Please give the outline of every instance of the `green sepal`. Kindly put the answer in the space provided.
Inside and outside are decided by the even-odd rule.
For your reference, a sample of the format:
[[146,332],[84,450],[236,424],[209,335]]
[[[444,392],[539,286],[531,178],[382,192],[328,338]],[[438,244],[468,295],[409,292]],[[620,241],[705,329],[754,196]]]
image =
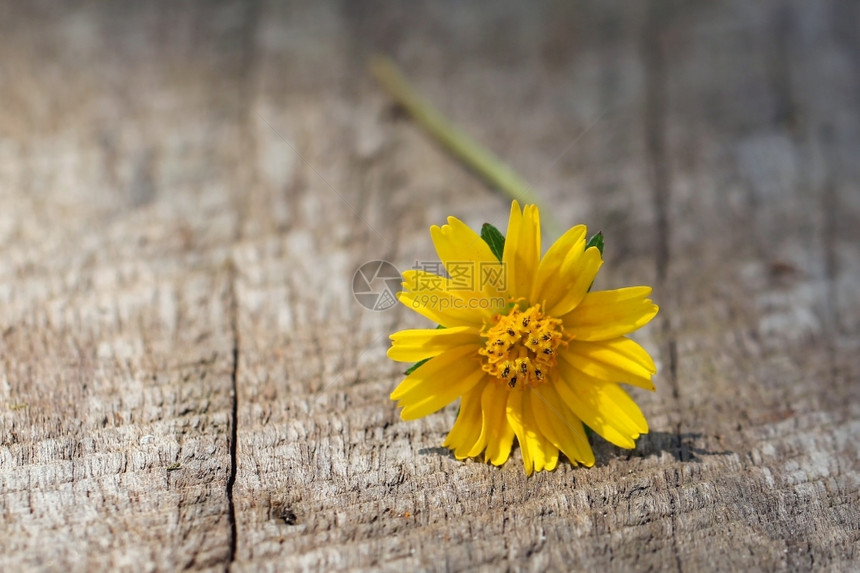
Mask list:
[[481,229],[481,237],[488,245],[493,253],[501,263],[505,244],[505,236],[495,227],[489,223],[484,223]]
[[586,245],[586,250],[591,247],[597,247],[602,257],[604,250],[604,238],[601,230],[590,238]]
[[[600,253],[602,258],[604,249],[604,238],[602,232],[602,230],[591,237],[587,243],[586,250],[591,247],[596,247]],[[589,286],[588,290],[590,293],[593,283]]]
[[411,366],[406,370],[405,369],[404,375],[409,375],[413,372],[418,368],[430,360],[430,358],[427,358],[417,362]]

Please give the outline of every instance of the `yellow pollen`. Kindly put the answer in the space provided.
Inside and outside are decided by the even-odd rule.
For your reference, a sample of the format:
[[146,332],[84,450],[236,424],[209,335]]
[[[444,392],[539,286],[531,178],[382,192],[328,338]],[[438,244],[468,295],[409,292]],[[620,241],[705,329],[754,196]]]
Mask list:
[[478,351],[484,358],[482,368],[512,389],[536,386],[546,380],[549,373],[557,362],[557,348],[564,343],[561,319],[543,316],[539,303],[522,311],[515,305],[507,315],[496,315],[494,324],[486,326],[483,335],[486,345]]

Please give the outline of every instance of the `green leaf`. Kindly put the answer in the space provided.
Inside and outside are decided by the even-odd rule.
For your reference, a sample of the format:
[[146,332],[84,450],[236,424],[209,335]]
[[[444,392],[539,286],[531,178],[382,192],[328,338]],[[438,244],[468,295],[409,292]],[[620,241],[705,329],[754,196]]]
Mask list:
[[489,223],[484,223],[481,230],[481,237],[486,242],[497,259],[501,262],[503,256],[505,241],[505,236],[495,227]]
[[[426,358],[414,364],[407,369],[404,374],[408,376],[410,374],[432,358]],[[443,329],[446,328],[442,325],[437,325],[436,329]]]
[[586,246],[586,250],[592,246],[597,247],[602,257],[604,249],[604,239],[603,235],[601,231],[592,236],[589,240]]
[[[599,251],[602,258],[604,249],[604,238],[602,232],[602,230],[591,237],[588,242],[586,246],[586,250],[591,247],[596,247]],[[588,291],[590,292],[593,286],[593,283],[589,286]]]

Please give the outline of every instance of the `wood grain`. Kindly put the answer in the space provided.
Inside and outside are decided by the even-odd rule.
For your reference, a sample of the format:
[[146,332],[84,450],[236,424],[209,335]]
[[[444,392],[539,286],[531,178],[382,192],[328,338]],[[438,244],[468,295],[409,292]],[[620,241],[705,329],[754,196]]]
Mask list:
[[[860,538],[860,296],[860,219],[858,10],[851,2],[658,2],[580,2],[569,3],[203,2],[103,4],[0,3],[0,549],[2,570],[669,570],[854,570]],[[593,437],[597,465],[524,476],[518,450],[503,468],[455,460],[441,445],[457,406],[418,421],[402,422],[388,397],[402,370],[385,358],[388,333],[425,323],[405,309],[368,312],[350,294],[352,274],[365,260],[386,259],[402,270],[435,258],[427,229],[454,214],[475,227],[488,220],[504,229],[508,206],[398,114],[365,71],[366,58],[377,51],[393,56],[426,97],[529,180],[563,221],[605,231],[608,251],[599,288],[652,283],[662,314],[636,337],[658,360],[657,393],[632,390],[652,428],[629,453]]]

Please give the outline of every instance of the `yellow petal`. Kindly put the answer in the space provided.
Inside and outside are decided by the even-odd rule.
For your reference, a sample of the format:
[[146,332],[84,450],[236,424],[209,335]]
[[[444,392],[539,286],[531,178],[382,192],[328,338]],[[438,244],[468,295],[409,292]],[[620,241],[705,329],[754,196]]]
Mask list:
[[391,335],[392,346],[388,349],[387,356],[392,360],[404,362],[415,362],[438,355],[447,350],[466,344],[473,345],[482,343],[479,331],[473,327],[464,326],[442,329],[413,329],[400,331]]
[[454,425],[442,445],[452,449],[456,458],[461,459],[469,457],[471,449],[479,442],[482,430],[481,396],[485,385],[479,383],[469,392],[462,397],[459,412]]
[[582,253],[571,253],[568,258],[564,261],[557,277],[563,293],[554,306],[549,307],[549,314],[553,316],[563,316],[577,306],[583,298],[596,277],[597,273],[603,262],[599,250],[595,247],[590,247]]
[[607,381],[627,383],[652,391],[656,390],[650,377],[656,373],[656,366],[647,351],[634,341],[626,337],[620,337],[613,339],[596,342],[572,341],[558,353],[561,360],[585,375]]
[[410,270],[403,273],[404,281],[402,285],[404,290],[397,295],[398,300],[407,307],[436,323],[448,327],[469,325],[481,328],[485,319],[489,319],[507,303],[502,297],[488,297],[482,292],[463,290],[451,284],[449,279],[420,270]]
[[448,224],[440,227],[435,225],[431,227],[430,231],[439,259],[447,266],[448,262],[471,261],[497,261],[488,244],[473,230],[467,225],[455,217],[447,217]]
[[450,284],[459,289],[505,295],[504,289],[500,294],[496,283],[501,272],[502,266],[487,244],[478,234],[457,218],[449,216],[447,225],[431,227],[430,232],[438,255],[451,279]]
[[560,364],[558,375],[553,383],[560,396],[574,414],[597,433],[610,442],[620,447],[630,449],[635,447],[635,440],[640,434],[648,432],[647,422],[636,404],[617,384],[598,380],[575,373]]
[[558,449],[540,429],[534,415],[533,401],[540,401],[540,397],[536,396],[532,390],[523,392],[523,416],[525,435],[529,443],[529,451],[534,461],[535,471],[552,471],[557,466],[558,458]]
[[[555,241],[540,261],[537,271],[529,300],[533,303],[541,303],[546,302],[548,308],[555,305],[561,297],[563,293],[561,289],[548,288],[558,282],[556,278],[559,274],[563,262],[570,252],[584,252],[586,243],[586,227],[581,224],[570,229]],[[551,295],[548,299],[547,295]]]
[[395,389],[389,397],[393,400],[401,400],[410,396],[420,397],[422,393],[426,392],[425,386],[441,377],[445,380],[447,376],[457,373],[461,375],[467,375],[476,368],[480,369],[480,363],[477,359],[478,345],[464,345],[444,352],[425,363],[409,374]]
[[540,231],[539,211],[535,205],[526,205],[521,214],[518,201],[513,201],[511,209],[503,256],[508,280],[508,292],[512,298],[527,297],[531,295],[533,282],[539,265],[541,244]]
[[658,308],[648,297],[652,288],[645,286],[638,286],[619,289],[587,293],[579,304],[570,312],[562,317],[566,334],[570,334],[578,340],[593,341],[604,340],[625,335],[647,324],[658,313]]
[[427,392],[424,397],[415,401],[405,398],[398,403],[404,407],[401,413],[401,420],[411,420],[421,418],[437,411],[451,403],[457,398],[467,393],[477,384],[486,377],[486,372],[478,368],[467,374],[450,378],[446,376],[440,377],[427,385]]
[[534,417],[542,433],[560,450],[564,453],[574,466],[579,462],[588,467],[593,466],[595,458],[581,421],[572,413],[556,392],[552,384],[547,384],[533,390],[535,394],[531,401]]
[[529,450],[529,442],[526,438],[525,423],[523,417],[523,409],[522,407],[523,391],[510,391],[508,396],[506,412],[508,422],[513,429],[519,443],[525,471],[527,475],[531,475],[534,470],[534,463]]
[[509,457],[514,437],[514,432],[507,420],[506,409],[508,390],[498,383],[490,381],[485,387],[481,397],[482,419],[482,429],[480,438],[473,448],[469,453],[470,458],[476,456],[486,447],[485,457],[488,462],[498,466],[506,462]]

